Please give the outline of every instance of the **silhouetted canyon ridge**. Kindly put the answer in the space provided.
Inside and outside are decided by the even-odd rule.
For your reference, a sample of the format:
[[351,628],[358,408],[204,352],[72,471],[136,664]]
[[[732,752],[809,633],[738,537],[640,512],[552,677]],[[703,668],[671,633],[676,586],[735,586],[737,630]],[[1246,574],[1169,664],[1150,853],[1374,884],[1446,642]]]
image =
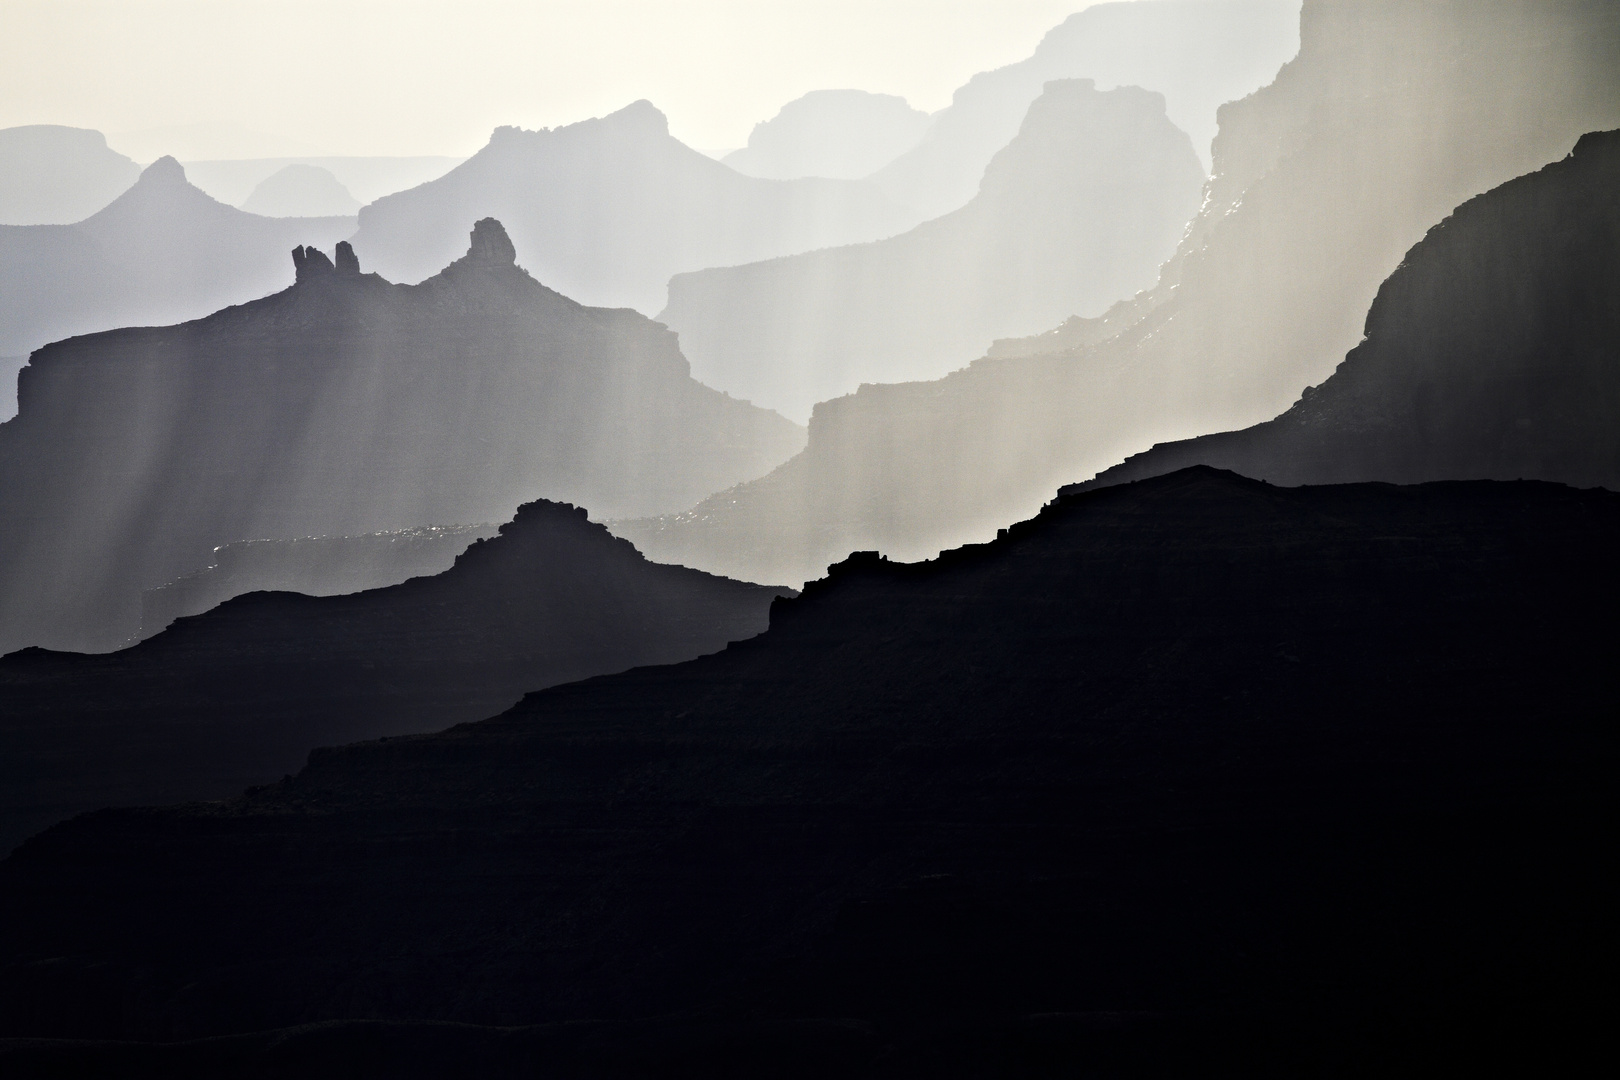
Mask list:
[[340,243],[335,263],[316,248],[297,248],[298,281],[280,293],[175,327],[129,329],[60,341],[35,353],[20,377],[20,412],[0,433],[0,652],[35,643],[58,648],[107,649],[126,641],[138,626],[141,593],[208,565],[213,547],[237,541],[368,534],[414,527],[505,521],[520,503],[540,498],[569,501],[605,516],[671,510],[772,468],[802,446],[803,428],[692,381],[673,333],[632,311],[586,308],[540,284],[515,264],[513,247],[498,221],[479,222],[466,255],[420,286],[397,285],[361,271],[351,248]]
[[264,591],[241,596],[124,651],[89,656],[28,649],[0,660],[0,852],[56,820],[102,806],[223,798],[298,769],[313,746],[431,730],[496,714],[531,690],[642,665],[683,661],[764,631],[771,601],[785,592],[646,561],[627,543],[586,520],[584,509],[539,501],[522,507],[496,538],[475,541],[446,572],[352,595],[318,597]]
[[[224,803],[92,813],[33,837],[0,866],[0,1011],[10,1035],[181,1040],[337,1019],[395,1018],[395,1025],[325,1027],[326,1069],[365,1046],[475,1047],[502,1063],[570,1074],[712,1075],[737,1053],[822,1075],[1023,1075],[1043,1060],[1069,1075],[1111,1062],[1127,1075],[1295,1075],[1338,1063],[1357,1073],[1412,1042],[1445,1062],[1517,1052],[1543,1064],[1590,1050],[1614,955],[1614,881],[1598,854],[1613,845],[1615,667],[1603,625],[1620,599],[1620,496],[1531,482],[1284,488],[1200,468],[1062,499],[993,543],[908,566],[861,554],[773,612],[769,632],[713,656],[534,693],[503,717],[442,732],[318,751],[298,776]],[[231,1050],[242,1073],[268,1053],[261,1038],[163,1047],[170,1066]],[[606,1027],[437,1030],[430,1022],[530,1026],[589,1020]],[[432,1055],[399,1064],[399,1075],[433,1075]],[[14,1062],[52,1048],[10,1046]]]

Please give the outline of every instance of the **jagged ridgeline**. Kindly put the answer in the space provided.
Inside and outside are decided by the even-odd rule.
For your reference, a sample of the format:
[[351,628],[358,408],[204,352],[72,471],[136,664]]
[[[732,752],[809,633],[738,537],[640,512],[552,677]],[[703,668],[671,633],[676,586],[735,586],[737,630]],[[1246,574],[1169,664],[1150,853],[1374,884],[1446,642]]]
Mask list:
[[72,648],[113,648],[138,625],[141,592],[206,566],[213,547],[239,540],[363,534],[416,527],[507,520],[520,503],[541,497],[570,501],[605,516],[672,510],[773,467],[803,446],[802,427],[692,381],[674,334],[631,310],[589,309],[545,287],[516,265],[514,247],[497,220],[479,221],[468,254],[416,287],[362,273],[350,248],[339,245],[336,263],[314,248],[296,250],[297,283],[281,293],[179,326],[120,330],[58,342],[36,352],[19,379],[19,415],[0,429],[0,652],[30,644]]

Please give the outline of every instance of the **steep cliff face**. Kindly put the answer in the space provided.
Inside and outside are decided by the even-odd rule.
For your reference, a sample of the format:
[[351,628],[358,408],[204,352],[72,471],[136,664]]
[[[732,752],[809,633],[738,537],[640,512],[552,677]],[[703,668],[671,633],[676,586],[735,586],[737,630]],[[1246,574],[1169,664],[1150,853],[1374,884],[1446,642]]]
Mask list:
[[375,533],[419,526],[503,521],[522,502],[542,497],[570,500],[608,515],[671,509],[768,470],[802,446],[803,428],[692,381],[673,334],[632,311],[588,309],[544,287],[513,263],[513,246],[497,221],[478,224],[468,254],[420,286],[396,285],[361,271],[351,249],[340,244],[336,264],[314,248],[295,250],[298,281],[281,293],[180,326],[123,330],[59,342],[35,353],[19,382],[21,412],[0,433],[0,652],[30,644],[80,648],[113,648],[136,628],[140,593],[207,565],[212,548],[232,541]]
[[1204,463],[1279,483],[1314,484],[1374,480],[1409,483],[1438,479],[1539,479],[1620,489],[1620,130],[1584,136],[1569,157],[1468,201],[1429,232],[1382,287],[1367,316],[1365,338],[1328,379],[1275,419],[1247,429],[1161,445],[1100,474],[1090,485],[1117,483]]
[[683,568],[652,564],[573,506],[542,502],[525,505],[495,538],[477,541],[444,573],[353,595],[322,597],[266,592],[243,595],[125,651],[95,656],[26,650],[0,660],[0,852],[56,820],[103,806],[228,797],[299,768],[313,747],[362,738],[433,730],[499,713],[528,691],[636,666],[685,661],[765,630],[771,602],[786,591],[738,582]]
[[525,267],[566,294],[589,304],[632,307],[650,315],[664,306],[668,279],[675,273],[894,235],[919,220],[871,185],[856,181],[816,179],[762,180],[744,176],[670,137],[665,116],[644,100],[608,116],[549,130],[497,129],[486,148],[439,179],[381,199],[362,209],[355,247],[368,264],[393,280],[418,281],[455,256],[466,221],[493,215],[507,224]]
[[1003,345],[965,371],[925,384],[870,387],[817,408],[806,453],[755,485],[715,498],[680,517],[623,528],[651,556],[763,580],[802,581],[851,549],[876,548],[910,559],[984,535],[1035,510],[1060,485],[1087,477],[1155,443],[1239,427],[1274,417],[1330,372],[1358,341],[1371,299],[1408,249],[1460,202],[1566,155],[1582,133],[1620,127],[1620,7],[1588,0],[1543,3],[1353,0],[1304,4],[1300,52],[1263,91],[1223,108],[1207,202],[1153,290],[1096,320],[1077,320],[1051,333]]
[[775,116],[754,126],[746,146],[725,155],[723,162],[744,175],[768,179],[812,177],[855,179],[867,176],[916,144],[929,126],[929,116],[897,96],[850,89],[812,91],[784,105]]
[[994,339],[1044,328],[1077,311],[1093,314],[1152,285],[1199,206],[1204,175],[1186,135],[1166,119],[1162,95],[1132,87],[1099,93],[1088,79],[1050,82],[1031,106],[1020,132],[987,166],[977,196],[963,208],[891,239],[728,268],[678,275],[669,282],[670,304],[658,317],[678,332],[699,380],[795,418],[807,419],[816,402],[854,391],[861,384],[937,378],[981,355]]
[[[767,1075],[809,1075],[783,1028],[807,1017],[843,1017],[862,1065],[840,1075],[1041,1075],[1001,1065],[1022,1048],[1058,1075],[1299,1075],[1301,1060],[1359,1073],[1436,1071],[1404,1058],[1400,1041],[1464,1053],[1516,1034],[1542,1056],[1570,1042],[1535,1038],[1530,1017],[1556,1018],[1582,1047],[1606,1038],[1616,884],[1603,857],[1615,840],[1613,704],[1620,680],[1606,626],[1620,597],[1620,495],[1531,482],[1279,489],[1204,468],[1065,498],[992,544],[906,567],[863,554],[773,612],[770,631],[713,657],[552,688],[496,719],[431,735],[319,751],[299,776],[225,804],[91,814],[31,839],[0,866],[0,1031],[15,1035],[176,1039],[343,1018],[512,1024],[655,1017],[690,1040],[728,1016],[779,1024]],[[556,1067],[591,1043],[582,1024],[537,1058]],[[1128,1069],[1108,1054],[1172,1054],[1177,1067]],[[641,1075],[715,1075],[683,1057]],[[378,1052],[407,1027],[348,1034]]]
[[134,185],[90,217],[71,225],[0,226],[0,354],[26,353],[64,337],[123,326],[164,324],[189,319],[284,288],[289,279],[285,254],[290,246],[309,244],[327,247],[354,232],[354,217],[271,219],[221,204],[187,182],[184,168],[167,156],[148,166]]

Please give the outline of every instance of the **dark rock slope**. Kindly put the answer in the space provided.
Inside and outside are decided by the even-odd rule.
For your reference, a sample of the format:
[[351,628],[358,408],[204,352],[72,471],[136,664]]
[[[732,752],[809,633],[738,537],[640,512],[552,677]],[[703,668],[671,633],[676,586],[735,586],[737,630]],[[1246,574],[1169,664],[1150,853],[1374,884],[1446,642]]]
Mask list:
[[995,339],[1040,331],[1077,312],[1094,315],[1152,285],[1200,204],[1204,173],[1187,136],[1166,118],[1163,96],[1131,86],[1100,93],[1089,79],[1048,82],[1013,140],[987,165],[976,197],[961,209],[883,241],[815,251],[758,263],[678,275],[669,282],[669,304],[658,317],[680,334],[684,351],[701,381],[797,419],[807,419],[815,402],[855,391],[862,383],[938,378],[982,355]]
[[636,666],[684,661],[763,631],[777,590],[649,562],[572,506],[542,501],[524,506],[496,538],[475,542],[446,572],[377,590],[327,598],[262,592],[238,597],[130,649],[93,656],[26,650],[0,659],[0,850],[65,816],[102,806],[226,797],[299,768],[313,746],[438,728],[491,715],[511,705],[526,691]]
[[566,294],[591,304],[633,307],[650,315],[664,306],[667,280],[675,273],[893,235],[915,224],[919,218],[865,182],[827,179],[763,180],[747,176],[684,145],[669,134],[666,117],[649,102],[639,101],[612,114],[549,130],[498,128],[482,151],[437,180],[380,199],[362,209],[355,246],[368,265],[395,280],[416,281],[434,272],[456,253],[466,221],[493,215],[507,224],[525,267]]
[[[1612,613],[1620,595],[1620,495],[1533,482],[1283,488],[1201,468],[1063,499],[993,543],[911,566],[860,555],[773,612],[769,632],[709,658],[551,688],[496,719],[432,735],[321,750],[299,776],[225,803],[87,815],[31,839],[0,865],[0,1016],[9,1035],[180,1040],[342,1018],[391,1021],[290,1032],[292,1045],[340,1048],[477,1045],[564,1073],[665,1042],[641,1075],[715,1075],[714,1042],[771,1060],[734,1075],[1356,1075],[1447,1071],[1461,1054],[1573,1055],[1602,1041],[1613,961],[1615,702]],[[280,1037],[167,1048],[170,1055],[256,1052]],[[567,1029],[480,1032],[426,1023],[535,1024],[592,1019]]]
[[850,550],[874,548],[908,560],[993,534],[996,527],[1032,514],[1061,485],[1085,479],[1156,443],[1238,428],[1273,418],[1328,375],[1360,340],[1371,301],[1407,251],[1461,202],[1567,155],[1583,133],[1620,127],[1620,5],[1592,0],[1426,0],[1307,0],[1301,13],[1301,50],[1270,86],[1224,108],[1206,202],[1153,291],[1099,319],[1074,320],[1055,332],[1005,344],[963,371],[930,383],[873,386],[817,407],[806,452],[773,475],[673,517],[623,529],[648,556],[747,578],[791,582],[813,577]]
[[286,286],[291,277],[284,253],[293,245],[329,246],[354,232],[355,217],[266,218],[220,203],[188,182],[183,167],[169,156],[149,165],[136,182],[105,207],[72,225],[0,226],[0,354],[25,354],[53,340],[116,327],[165,324],[200,317],[227,305],[246,301]]
[[1333,375],[1276,419],[1253,427],[1155,447],[1098,476],[1091,484],[1119,483],[1203,463],[1288,485],[1374,480],[1410,483],[1436,479],[1539,479],[1620,489],[1620,130],[1583,136],[1570,157],[1476,197],[1430,231],[1382,287],[1368,314],[1365,337]]
[[487,219],[475,227],[469,253],[420,286],[397,285],[361,271],[351,249],[340,243],[336,265],[315,248],[295,250],[299,280],[281,293],[180,326],[122,330],[58,342],[35,353],[19,380],[20,415],[0,428],[0,652],[31,644],[80,649],[111,648],[135,631],[141,593],[208,564],[213,547],[242,540],[369,534],[422,526],[505,521],[520,503],[541,497],[571,501],[605,515],[672,510],[768,470],[802,446],[803,428],[692,381],[674,334],[630,310],[588,309],[540,284],[514,264],[514,249],[498,222]]

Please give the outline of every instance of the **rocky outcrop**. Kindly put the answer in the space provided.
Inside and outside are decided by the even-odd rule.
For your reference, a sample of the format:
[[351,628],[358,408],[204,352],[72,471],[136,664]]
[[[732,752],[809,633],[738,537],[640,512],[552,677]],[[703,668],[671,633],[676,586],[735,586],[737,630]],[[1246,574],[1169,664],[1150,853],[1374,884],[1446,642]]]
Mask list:
[[300,768],[311,748],[356,739],[434,730],[501,712],[530,690],[641,665],[685,661],[765,630],[770,604],[785,592],[680,568],[653,564],[570,505],[543,502],[524,505],[493,539],[477,540],[442,574],[351,595],[318,597],[257,591],[190,618],[129,650],[94,656],[26,650],[0,660],[0,853],[51,822],[97,807],[227,797]]
[[0,429],[0,652],[32,644],[81,649],[116,648],[136,631],[141,593],[206,566],[215,547],[237,541],[388,532],[422,526],[504,521],[524,502],[543,497],[572,501],[608,515],[671,509],[768,471],[802,446],[803,428],[692,381],[674,334],[634,312],[585,308],[537,282],[513,263],[513,247],[496,221],[479,222],[468,254],[418,286],[396,285],[364,272],[342,247],[337,262],[306,247],[296,256],[300,281],[280,293],[179,326],[129,329],[61,341],[36,352],[20,377],[20,414]]
[[917,558],[978,538],[1033,512],[1062,485],[1082,480],[1157,443],[1243,427],[1275,417],[1328,375],[1360,340],[1369,305],[1404,254],[1457,205],[1566,155],[1583,133],[1620,127],[1620,7],[1591,0],[1522,4],[1500,0],[1437,0],[1419,5],[1387,0],[1307,1],[1301,14],[1301,51],[1263,91],[1224,107],[1206,203],[1152,291],[1118,307],[1097,322],[1000,346],[995,355],[935,383],[871,387],[817,407],[806,452],[771,476],[674,517],[622,527],[649,556],[759,580],[801,582],[851,550],[876,548],[898,558]]
[[183,167],[170,156],[150,164],[135,183],[93,216],[71,225],[0,226],[0,354],[27,353],[57,339],[123,326],[168,324],[189,319],[284,288],[289,281],[286,252],[293,244],[326,247],[354,232],[355,218],[265,218],[219,203],[187,182]]
[[797,419],[808,419],[814,403],[851,392],[861,385],[938,378],[980,356],[995,338],[1041,330],[1073,312],[1095,314],[1153,284],[1199,204],[1205,175],[1186,136],[1166,118],[1162,96],[1133,87],[1099,93],[1088,79],[1048,82],[1017,135],[986,168],[977,196],[961,209],[891,239],[673,277],[661,320],[678,332],[699,380]]
[[1380,289],[1367,317],[1364,339],[1329,378],[1273,420],[1246,429],[1158,446],[1104,472],[1086,486],[1109,485],[1204,463],[1286,485],[1378,480],[1406,484],[1439,479],[1538,479],[1620,489],[1620,303],[1620,131],[1584,135],[1569,157],[1469,201],[1428,232]]
[[770,181],[745,176],[673,139],[664,115],[644,100],[612,114],[551,130],[497,129],[480,152],[439,179],[381,199],[362,209],[355,246],[368,265],[395,280],[418,281],[457,254],[468,220],[494,215],[505,224],[526,268],[562,292],[589,304],[631,307],[650,314],[664,307],[666,283],[675,273],[894,235],[919,219],[864,182],[821,179]]
[[[1487,1058],[1485,1073],[1577,1060],[1606,1046],[1616,884],[1603,857],[1615,844],[1613,704],[1620,682],[1606,626],[1620,597],[1620,495],[1527,482],[1278,489],[1204,468],[1063,499],[992,544],[911,566],[864,554],[773,611],[770,631],[715,656],[552,688],[496,719],[430,735],[320,750],[298,776],[224,803],[87,815],[29,840],[0,865],[0,1030],[9,1035],[169,1041],[321,1023],[275,1040],[330,1039],[326,1060],[376,1060],[440,1031],[481,1045],[511,1070],[563,1075],[725,1075],[748,1046],[739,1075],[1300,1075],[1324,1061],[1346,1074],[1429,1073]],[[248,1040],[119,1050],[124,1054],[232,1052],[270,1069]],[[627,1066],[646,1041],[669,1049],[643,1071]],[[568,1025],[547,1031],[469,1032],[460,1025]]]

